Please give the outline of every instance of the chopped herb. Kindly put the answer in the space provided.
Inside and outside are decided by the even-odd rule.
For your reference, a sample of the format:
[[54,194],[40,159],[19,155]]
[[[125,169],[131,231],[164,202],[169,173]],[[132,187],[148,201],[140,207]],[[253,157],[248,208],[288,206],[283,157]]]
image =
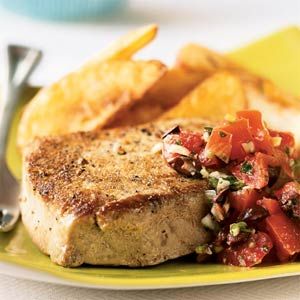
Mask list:
[[213,128],[211,127],[206,126],[205,128],[204,126],[204,131],[205,131],[210,135],[211,135]]
[[240,169],[242,173],[251,174],[252,174],[253,170],[253,166],[248,162],[245,161],[242,165]]
[[225,132],[221,131],[219,131],[219,134],[221,138],[228,136],[227,135]]
[[240,232],[252,232],[252,231],[249,227],[248,229],[247,223],[243,222],[239,222],[237,223],[232,223],[230,226],[230,234],[235,237],[239,235]]
[[210,245],[206,244],[198,246],[197,246],[195,250],[196,253],[199,254],[205,254],[212,255],[213,253],[211,248]]
[[[226,182],[226,181],[230,183],[229,188],[233,190],[238,190],[245,186],[244,182],[240,180],[239,181],[236,177],[229,175],[231,176],[225,176],[220,179],[223,179],[221,180]],[[211,188],[216,189],[218,188],[219,182],[219,178],[213,176],[209,176],[208,181]]]
[[229,176],[225,178],[224,179],[230,182],[230,188],[233,190],[238,190],[245,186],[244,182],[240,180],[239,181],[236,177],[232,176]]
[[180,140],[179,140],[175,142],[175,144],[180,145],[182,145]]
[[216,189],[218,184],[219,179],[214,177],[210,177],[208,178],[209,184],[212,188]]

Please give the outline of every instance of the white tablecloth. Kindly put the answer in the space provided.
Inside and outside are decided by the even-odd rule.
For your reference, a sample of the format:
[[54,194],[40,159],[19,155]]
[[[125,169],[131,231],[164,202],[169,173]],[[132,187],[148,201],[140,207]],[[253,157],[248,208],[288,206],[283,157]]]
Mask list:
[[58,300],[74,300],[78,299],[83,300],[113,300],[122,300],[126,299],[135,300],[146,300],[150,299],[161,300],[169,299],[176,300],[191,300],[195,299],[208,300],[300,300],[300,277],[298,276],[288,278],[267,280],[262,281],[229,285],[212,286],[195,288],[187,288],[168,290],[132,291],[118,291],[98,290],[69,287],[51,284],[35,282],[26,280],[16,279],[8,276],[0,275],[0,299],[3,300]]
[[173,63],[177,52],[185,44],[189,42],[196,42],[218,50],[227,50],[232,49],[287,26],[300,24],[300,0],[186,0],[182,1],[166,0],[129,0],[129,9],[122,14],[109,19],[90,22],[77,23],[73,22],[45,22],[31,19],[0,10],[0,44],[11,42],[34,46],[43,50],[44,55],[40,65],[33,75],[32,80],[34,84],[43,84],[51,82],[82,63],[127,31],[153,22],[159,24],[160,30],[155,40],[136,56],[143,58],[158,58],[167,63]]

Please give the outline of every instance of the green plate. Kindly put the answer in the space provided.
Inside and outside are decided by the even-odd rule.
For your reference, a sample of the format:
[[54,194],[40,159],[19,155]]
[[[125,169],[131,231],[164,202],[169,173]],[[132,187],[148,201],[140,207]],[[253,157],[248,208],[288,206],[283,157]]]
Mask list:
[[[158,266],[139,269],[84,266],[72,269],[63,268],[54,264],[34,246],[20,222],[16,229],[10,233],[0,234],[0,272],[7,274],[39,280],[81,286],[115,289],[148,289],[207,285],[239,282],[295,275],[300,274],[300,263],[292,263],[280,265],[272,265],[257,267],[251,269],[225,266],[217,264],[207,264],[199,265],[188,259],[182,259],[162,264]],[[230,57],[260,74],[269,76],[278,84],[295,93],[300,94],[300,31],[296,28],[289,28],[276,34],[259,41],[245,48],[232,52]],[[21,111],[21,107],[13,123],[7,158],[10,168],[16,176],[20,179],[20,158],[16,149],[15,142],[16,129]],[[23,104],[35,93],[36,89],[29,88]],[[273,49],[279,49],[280,55]]]

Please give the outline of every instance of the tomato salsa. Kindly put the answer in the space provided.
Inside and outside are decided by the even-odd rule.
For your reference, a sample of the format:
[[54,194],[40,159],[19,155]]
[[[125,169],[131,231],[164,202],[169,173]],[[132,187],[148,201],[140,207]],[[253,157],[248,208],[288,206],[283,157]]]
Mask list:
[[210,242],[196,247],[197,259],[200,262],[210,259],[214,259],[224,264],[245,267],[255,266],[263,262],[286,262],[296,260],[300,255],[300,186],[294,173],[294,167],[296,159],[295,142],[293,135],[287,132],[281,132],[268,129],[259,111],[252,110],[238,111],[235,116],[227,116],[225,121],[220,125],[214,127],[208,126],[201,131],[195,132],[183,130],[178,126],[172,129],[163,136],[163,144],[162,153],[168,165],[184,176],[203,179],[207,179],[208,185],[205,195],[209,208],[208,212],[201,221],[202,225],[210,232],[212,237]]

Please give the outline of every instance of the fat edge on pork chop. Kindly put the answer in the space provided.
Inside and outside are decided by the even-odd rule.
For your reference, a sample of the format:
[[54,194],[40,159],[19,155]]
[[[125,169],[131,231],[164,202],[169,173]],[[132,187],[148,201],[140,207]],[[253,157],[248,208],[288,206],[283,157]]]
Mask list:
[[63,266],[75,267],[85,263],[95,265],[111,265],[136,267],[153,265],[194,252],[196,246],[207,241],[208,234],[200,223],[207,210],[204,192],[207,188],[207,184],[204,180],[185,178],[168,166],[159,151],[154,151],[159,145],[163,133],[176,124],[188,129],[201,129],[203,123],[199,121],[173,120],[135,127],[71,134],[64,136],[38,139],[26,152],[23,165],[23,178],[20,204],[23,222],[35,244],[56,263]]

